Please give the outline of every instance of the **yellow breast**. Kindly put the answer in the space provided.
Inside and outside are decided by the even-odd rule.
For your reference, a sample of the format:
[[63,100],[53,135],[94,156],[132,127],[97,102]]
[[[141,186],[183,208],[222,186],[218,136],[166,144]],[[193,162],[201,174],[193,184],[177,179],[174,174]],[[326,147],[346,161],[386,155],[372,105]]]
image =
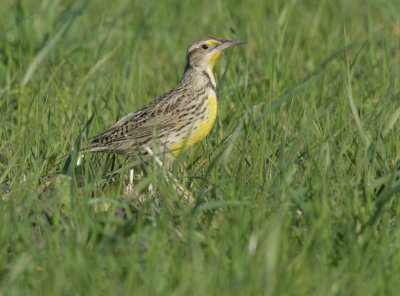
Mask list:
[[207,99],[206,104],[206,115],[204,119],[199,119],[196,123],[189,135],[180,142],[179,143],[169,147],[170,151],[171,149],[176,156],[181,152],[181,148],[185,145],[184,150],[197,143],[203,139],[211,130],[214,124],[217,114],[218,103],[214,94]]

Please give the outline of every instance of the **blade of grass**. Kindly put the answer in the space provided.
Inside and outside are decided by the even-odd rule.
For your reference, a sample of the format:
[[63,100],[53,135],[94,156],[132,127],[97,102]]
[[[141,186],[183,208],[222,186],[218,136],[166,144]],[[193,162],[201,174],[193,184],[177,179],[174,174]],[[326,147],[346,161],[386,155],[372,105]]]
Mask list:
[[[345,83],[348,96],[348,99],[353,116],[354,120],[356,124],[359,137],[362,143],[366,149],[370,146],[370,141],[365,133],[359,116],[358,111],[356,104],[354,100],[351,83],[351,77],[349,61],[348,53],[346,50],[346,54],[347,76],[347,82]],[[345,42],[347,43],[346,33],[344,30],[345,38]]]
[[77,97],[81,92],[83,87],[89,78],[94,75],[94,74],[106,61],[112,57],[120,46],[121,45],[117,45],[116,47],[99,60],[98,61],[89,71],[81,80],[78,84],[78,85],[76,92]]
[[64,33],[67,29],[75,17],[75,15],[71,16],[73,17],[68,18],[65,22],[53,37],[47,43],[35,56],[29,65],[23,77],[22,82],[21,81],[22,86],[26,86],[38,67],[48,55],[53,48]]
[[400,107],[398,107],[395,111],[390,117],[386,123],[384,127],[382,132],[382,136],[384,137],[388,134],[395,124],[398,119],[399,119],[400,115]]

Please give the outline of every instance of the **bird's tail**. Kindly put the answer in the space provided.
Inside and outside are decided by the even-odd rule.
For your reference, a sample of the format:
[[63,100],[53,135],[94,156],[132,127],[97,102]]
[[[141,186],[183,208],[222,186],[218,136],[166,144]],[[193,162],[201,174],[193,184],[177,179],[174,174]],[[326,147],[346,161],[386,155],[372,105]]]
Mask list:
[[49,167],[47,168],[47,172],[49,172],[54,168],[58,166],[64,161],[66,161],[66,162],[63,166],[62,173],[65,173],[66,167],[71,167],[72,165],[72,160],[75,159],[74,164],[75,162],[75,166],[79,166],[81,163],[83,158],[86,153],[94,152],[98,152],[102,151],[97,143],[94,143],[80,149],[76,152],[74,151],[68,154],[66,154],[58,158],[55,163],[54,163]]

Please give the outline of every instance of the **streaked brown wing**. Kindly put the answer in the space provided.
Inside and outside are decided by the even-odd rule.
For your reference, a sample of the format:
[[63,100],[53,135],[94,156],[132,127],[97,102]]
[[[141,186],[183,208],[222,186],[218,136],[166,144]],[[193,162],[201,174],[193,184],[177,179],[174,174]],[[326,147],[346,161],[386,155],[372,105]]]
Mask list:
[[177,124],[171,117],[163,118],[162,122],[158,122],[157,120],[147,120],[144,122],[139,119],[135,121],[135,114],[129,114],[119,121],[113,126],[109,129],[100,134],[93,137],[91,143],[98,143],[105,144],[114,143],[122,141],[133,140],[140,142],[142,142],[144,138],[149,138],[149,141],[154,135],[157,139],[161,134],[165,134],[165,130]]
[[[109,129],[91,138],[92,142],[91,143],[107,144],[130,140],[134,140],[140,143],[145,141],[145,138],[151,139],[154,135],[156,138],[165,135],[165,130],[178,124],[178,118],[171,112],[180,105],[173,101],[168,104],[161,104],[161,102],[168,102],[168,97],[172,95],[174,90],[171,90],[141,109],[133,113],[128,114],[117,122]],[[187,96],[183,95],[179,98],[179,103]]]

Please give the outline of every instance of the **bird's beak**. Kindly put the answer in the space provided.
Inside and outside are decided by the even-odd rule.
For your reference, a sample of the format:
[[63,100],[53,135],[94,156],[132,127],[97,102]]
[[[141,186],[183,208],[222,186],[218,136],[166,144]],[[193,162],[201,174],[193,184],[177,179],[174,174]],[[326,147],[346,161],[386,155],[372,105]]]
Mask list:
[[231,40],[222,40],[222,43],[218,44],[217,49],[221,51],[225,49],[235,45],[247,43],[247,41]]

